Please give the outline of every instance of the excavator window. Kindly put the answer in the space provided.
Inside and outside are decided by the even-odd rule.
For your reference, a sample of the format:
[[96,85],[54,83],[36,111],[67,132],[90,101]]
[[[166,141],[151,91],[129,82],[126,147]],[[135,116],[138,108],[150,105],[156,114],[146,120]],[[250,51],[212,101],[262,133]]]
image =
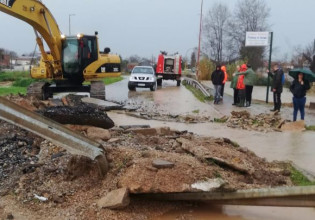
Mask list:
[[83,53],[82,60],[83,68],[84,68],[90,64],[98,59],[98,53],[97,48],[96,39],[97,38],[93,37],[88,36],[90,37],[85,37],[82,39],[84,43]]
[[74,74],[78,73],[80,71],[79,58],[78,53],[79,43],[77,39],[68,39],[64,41],[63,46],[63,68],[64,72],[71,75]]

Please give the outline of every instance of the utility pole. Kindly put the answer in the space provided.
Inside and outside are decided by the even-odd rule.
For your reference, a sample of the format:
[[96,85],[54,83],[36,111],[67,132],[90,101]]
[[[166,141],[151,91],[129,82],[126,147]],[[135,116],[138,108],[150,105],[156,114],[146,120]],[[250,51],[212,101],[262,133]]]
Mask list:
[[75,14],[69,14],[69,37],[71,34],[71,16],[75,16]]
[[196,75],[198,81],[199,79],[199,70],[200,54],[201,39],[202,29],[202,25],[203,9],[203,0],[201,0],[201,7],[200,22],[199,38],[198,49],[197,61],[196,66]]

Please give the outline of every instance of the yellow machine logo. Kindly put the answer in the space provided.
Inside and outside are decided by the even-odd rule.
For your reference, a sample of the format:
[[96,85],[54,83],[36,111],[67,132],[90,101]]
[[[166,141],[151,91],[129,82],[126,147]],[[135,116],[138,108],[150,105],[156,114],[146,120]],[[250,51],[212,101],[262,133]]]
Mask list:
[[12,7],[15,1],[16,0],[0,0],[0,3],[7,6],[8,7]]

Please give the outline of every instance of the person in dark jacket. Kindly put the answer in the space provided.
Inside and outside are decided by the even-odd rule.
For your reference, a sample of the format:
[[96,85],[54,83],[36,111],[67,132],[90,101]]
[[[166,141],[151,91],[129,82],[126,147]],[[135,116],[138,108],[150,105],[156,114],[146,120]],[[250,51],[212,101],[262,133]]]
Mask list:
[[310,88],[310,82],[304,79],[304,75],[303,73],[299,73],[297,79],[295,79],[290,87],[290,91],[292,92],[293,96],[293,104],[294,108],[293,117],[293,121],[296,121],[297,119],[298,110],[299,112],[300,110],[301,120],[304,120],[305,114],[306,94],[307,90],[311,89]]
[[216,69],[211,75],[211,79],[214,86],[215,94],[214,104],[218,104],[220,102],[221,98],[221,87],[223,83],[224,79],[224,74],[222,70],[220,65],[217,65]]
[[271,89],[273,93],[274,103],[274,108],[269,111],[276,111],[280,112],[281,106],[281,95],[283,91],[283,85],[282,81],[284,73],[282,69],[280,68],[278,64],[275,64],[273,68],[274,72],[272,73],[268,72],[268,75],[273,78],[273,83]]

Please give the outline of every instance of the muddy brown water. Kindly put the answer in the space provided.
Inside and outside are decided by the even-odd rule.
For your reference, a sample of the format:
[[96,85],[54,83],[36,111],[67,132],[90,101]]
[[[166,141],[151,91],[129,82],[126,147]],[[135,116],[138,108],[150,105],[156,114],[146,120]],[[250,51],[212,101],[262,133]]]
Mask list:
[[[168,126],[173,129],[182,130],[187,130],[196,134],[205,136],[222,137],[227,137],[237,142],[242,146],[254,151],[258,156],[263,157],[270,161],[275,160],[291,160],[300,167],[312,173],[315,173],[315,147],[314,143],[315,139],[315,132],[291,133],[265,133],[227,128],[224,125],[213,123],[191,124],[138,119],[116,112],[110,112],[109,115],[117,125],[132,125],[147,124],[153,127]],[[153,220],[166,220],[185,219],[204,220],[208,219],[223,220],[295,220],[297,219],[310,220],[315,220],[315,208],[294,208],[272,207],[232,206],[213,206],[213,204],[204,204],[196,208],[190,207],[168,213]],[[212,115],[213,118],[230,111],[229,97],[226,97],[224,105],[212,107],[211,106],[200,102],[188,91],[182,86],[179,88],[175,86],[175,83],[169,82],[164,83],[163,87],[154,92],[143,89],[139,89],[135,92],[129,92],[127,88],[127,79],[116,84],[107,87],[107,97],[111,100],[122,101],[136,99],[141,99],[158,103],[161,107],[171,112],[176,112],[179,114],[189,113],[197,109]],[[255,112],[263,111],[267,112],[271,106],[257,105],[250,111]],[[285,114],[290,114],[290,109],[284,109]]]

